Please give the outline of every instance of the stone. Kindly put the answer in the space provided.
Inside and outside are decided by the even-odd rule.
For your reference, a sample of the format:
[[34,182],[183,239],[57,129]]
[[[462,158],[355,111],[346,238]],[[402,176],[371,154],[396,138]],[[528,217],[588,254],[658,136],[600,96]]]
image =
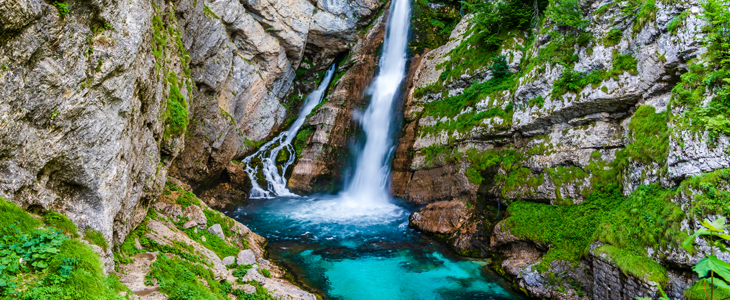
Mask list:
[[183,224],[183,228],[186,229],[192,228],[198,226],[197,222],[192,220],[189,220]]
[[222,259],[222,264],[226,266],[230,265],[234,263],[235,263],[236,259],[237,258],[233,256],[229,256]]
[[266,284],[266,279],[263,275],[259,274],[257,270],[252,268],[248,270],[245,276],[240,280],[244,282],[251,281],[255,281],[262,285]]
[[248,294],[252,294],[256,292],[256,288],[253,286],[249,284],[244,284],[243,286],[243,290]]
[[223,232],[222,228],[220,224],[214,224],[207,229],[208,232],[215,235],[219,237],[223,240],[225,241],[225,236]]
[[196,205],[190,205],[183,210],[182,215],[186,217],[191,221],[195,222],[197,227],[202,230],[206,229],[207,225],[207,219],[205,215],[200,207]]
[[239,252],[236,258],[236,263],[239,265],[251,265],[256,263],[256,258],[254,254],[250,249],[246,249]]

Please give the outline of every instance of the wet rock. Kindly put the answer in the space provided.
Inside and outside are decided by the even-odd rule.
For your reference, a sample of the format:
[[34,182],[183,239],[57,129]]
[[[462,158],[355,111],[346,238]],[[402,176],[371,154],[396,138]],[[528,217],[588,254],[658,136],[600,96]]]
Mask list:
[[460,201],[440,201],[429,205],[413,213],[409,219],[409,224],[414,227],[420,230],[433,233],[438,233],[442,234],[449,233],[462,226],[467,218],[467,205]]

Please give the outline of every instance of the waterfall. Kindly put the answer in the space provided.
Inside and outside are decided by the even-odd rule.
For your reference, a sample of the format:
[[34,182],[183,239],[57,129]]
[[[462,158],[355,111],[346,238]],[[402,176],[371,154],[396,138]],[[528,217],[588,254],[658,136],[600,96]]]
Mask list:
[[410,23],[410,0],[394,0],[388,19],[382,54],[379,64],[379,73],[372,82],[369,92],[372,96],[370,104],[360,119],[366,138],[365,144],[358,156],[353,177],[341,195],[346,201],[358,203],[362,205],[373,204],[377,205],[388,203],[390,196],[388,187],[389,173],[389,153],[392,147],[393,140],[390,134],[390,128],[393,118],[393,104],[405,75],[407,42]]
[[[248,175],[252,185],[249,198],[253,199],[270,198],[274,196],[281,196],[296,197],[298,196],[287,189],[285,174],[288,167],[294,162],[296,155],[294,148],[291,144],[304,122],[306,117],[321,101],[336,69],[334,62],[331,67],[327,70],[323,79],[317,89],[308,95],[298,117],[291,127],[272,140],[260,147],[258,151],[247,157],[242,162],[246,165],[245,170]],[[280,165],[281,169],[281,173],[279,173],[279,166],[277,166],[277,157],[282,150],[286,151],[287,157],[286,161]],[[265,189],[258,184],[257,177],[260,171],[266,181],[267,185]]]

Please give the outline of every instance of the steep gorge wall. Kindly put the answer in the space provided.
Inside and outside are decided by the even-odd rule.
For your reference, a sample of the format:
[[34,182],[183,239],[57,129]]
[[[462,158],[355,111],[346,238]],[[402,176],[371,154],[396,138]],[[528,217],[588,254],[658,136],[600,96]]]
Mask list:
[[0,195],[27,209],[54,210],[65,214],[80,227],[99,230],[111,244],[121,244],[130,230],[142,221],[150,204],[157,199],[169,173],[195,188],[215,181],[233,159],[239,159],[283,126],[301,103],[289,95],[307,93],[310,85],[302,84],[291,90],[292,82],[308,80],[295,72],[304,61],[312,73],[325,68],[341,53],[352,47],[383,3],[376,1],[204,1],[68,1],[55,4],[37,0],[19,0],[3,3],[0,15],[0,84]]
[[[392,176],[392,193],[413,204],[428,205],[411,216],[411,226],[433,234],[462,255],[481,256],[500,254],[493,267],[511,277],[517,287],[535,296],[562,299],[633,299],[638,296],[655,296],[661,284],[672,299],[680,299],[695,279],[690,266],[711,251],[705,247],[691,255],[679,247],[683,239],[699,227],[699,221],[729,213],[715,200],[725,196],[727,187],[726,170],[730,165],[727,134],[703,126],[696,109],[712,102],[715,95],[703,91],[691,101],[677,86],[687,88],[686,74],[698,68],[692,60],[706,59],[704,7],[697,1],[653,2],[581,1],[580,11],[588,26],[580,32],[556,25],[549,17],[536,26],[500,29],[501,44],[494,52],[484,51],[471,38],[474,15],[467,16],[454,28],[447,43],[414,58],[404,115],[406,121],[394,160]],[[714,118],[727,119],[722,113]]]

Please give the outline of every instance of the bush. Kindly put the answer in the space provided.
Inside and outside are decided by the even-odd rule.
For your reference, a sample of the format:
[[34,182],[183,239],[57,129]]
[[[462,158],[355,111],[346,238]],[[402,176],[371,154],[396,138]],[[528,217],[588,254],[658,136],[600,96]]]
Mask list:
[[53,4],[57,9],[60,16],[64,17],[68,15],[69,15],[70,12],[68,8],[68,4],[63,2],[54,1]]

